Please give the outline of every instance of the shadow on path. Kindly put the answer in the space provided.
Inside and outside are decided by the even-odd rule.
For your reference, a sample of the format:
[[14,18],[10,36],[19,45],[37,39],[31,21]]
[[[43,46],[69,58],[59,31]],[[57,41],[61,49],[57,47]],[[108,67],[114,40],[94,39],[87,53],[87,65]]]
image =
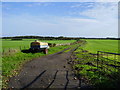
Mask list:
[[47,87],[45,90],[48,90],[49,88],[54,82],[56,78],[58,71],[59,70],[57,70],[52,81]]
[[28,87],[34,83],[36,80],[37,82],[37,79],[41,77],[46,71],[45,69],[44,71],[37,76],[34,80],[22,88],[20,89],[22,90]]
[[66,79],[67,81],[65,86],[65,90],[67,90],[67,87],[69,82],[68,75],[68,71],[66,71]]

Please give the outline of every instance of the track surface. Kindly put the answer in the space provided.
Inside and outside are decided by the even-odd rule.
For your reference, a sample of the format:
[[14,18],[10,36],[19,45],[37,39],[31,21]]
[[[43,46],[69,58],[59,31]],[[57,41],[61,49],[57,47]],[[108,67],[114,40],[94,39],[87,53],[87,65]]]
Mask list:
[[30,88],[43,88],[47,90],[47,89],[52,88],[63,88],[65,90],[69,88],[73,88],[74,89],[78,87],[79,87],[79,80],[75,79],[74,78],[74,74],[71,68],[70,64],[68,64],[68,60],[69,60],[72,54],[72,53],[75,49],[76,48],[72,49],[68,52],[66,52],[62,51],[55,54],[49,55],[39,58],[33,60],[27,63],[23,66],[23,68],[20,73],[16,76],[11,78],[9,82],[9,88],[19,88],[23,89]]

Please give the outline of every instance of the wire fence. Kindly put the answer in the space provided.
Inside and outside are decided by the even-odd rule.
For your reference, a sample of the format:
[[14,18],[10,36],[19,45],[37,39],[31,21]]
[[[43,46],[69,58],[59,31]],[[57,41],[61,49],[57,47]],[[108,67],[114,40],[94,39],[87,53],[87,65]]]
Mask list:
[[15,53],[22,50],[29,49],[29,47],[27,46],[18,46],[20,47],[17,47],[13,48],[15,47],[11,48],[2,48],[2,49],[1,53],[0,51],[1,55],[5,56],[3,55],[9,55],[13,53]]
[[109,76],[113,74],[114,72],[114,74],[119,72],[120,70],[120,54],[116,53],[106,52],[101,51],[97,51],[97,69],[99,70],[99,74],[102,75],[102,74],[106,74],[106,76]]

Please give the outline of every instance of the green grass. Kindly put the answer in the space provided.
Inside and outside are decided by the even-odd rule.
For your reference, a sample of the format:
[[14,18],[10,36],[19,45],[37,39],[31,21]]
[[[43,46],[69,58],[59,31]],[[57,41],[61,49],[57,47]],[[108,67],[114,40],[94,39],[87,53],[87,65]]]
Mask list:
[[[101,66],[104,68],[100,69],[102,68],[97,68],[97,66],[96,58],[91,55],[87,52],[82,52],[82,50],[83,49],[79,48],[74,52],[77,53],[76,56],[79,57],[75,60],[76,64],[72,67],[74,68],[77,75],[79,75],[89,81],[89,83],[95,87],[100,88],[113,88],[118,87],[118,84],[117,83],[120,79],[120,77],[118,77],[120,73],[119,70],[120,69],[116,69],[110,66],[105,65],[105,63],[101,64],[100,65],[100,62],[98,66],[101,67]],[[114,62],[109,62],[109,61],[108,59],[107,64],[113,64],[114,66]],[[116,79],[113,79],[114,77]],[[92,64],[87,64],[90,63]],[[108,76],[110,75],[111,77]],[[111,78],[112,76],[113,78]],[[120,64],[119,65],[120,67]]]
[[[34,41],[35,40],[37,39],[29,39],[17,40],[19,41],[15,40],[7,39],[3,39],[2,42],[2,48],[5,52],[5,50],[14,49],[18,49],[22,48],[22,49],[26,48],[30,48],[30,43]],[[62,43],[62,44],[65,43],[72,43],[76,41],[77,40],[41,40],[42,42],[55,43],[57,44]]]
[[[22,46],[26,46],[29,47],[31,42],[32,42],[37,39],[29,39],[17,40],[19,41],[15,40],[7,39],[8,40],[3,39],[2,42],[2,47],[5,48],[10,48]],[[77,41],[75,40],[38,40],[42,42],[54,43],[58,44],[63,43],[61,44],[66,43],[71,43]]]
[[[40,56],[45,56],[45,54],[41,52],[42,53],[34,53],[36,54],[29,53],[25,53],[19,52],[14,55],[7,56],[2,58],[2,69],[3,83],[3,87],[6,87],[7,81],[9,77],[16,75],[22,66],[24,64],[28,61],[32,60],[33,58],[42,57]],[[56,47],[52,47],[51,50],[50,48],[48,53],[51,54],[55,53],[69,47],[70,46],[60,46]]]
[[109,52],[118,53],[118,40],[86,40],[87,42],[86,47],[85,45],[84,49],[87,50],[92,53],[97,53],[95,52],[100,51]]
[[[2,67],[3,71],[3,75],[7,75],[11,74],[11,69],[12,70],[19,66],[19,64],[23,63],[26,59],[27,62],[27,60],[31,60],[33,58],[39,57],[42,56],[46,55],[42,52],[38,53],[25,53],[19,52],[13,55],[3,57],[2,60],[3,66]],[[52,47],[48,50],[48,54],[52,54],[62,50],[68,47],[69,46],[60,46],[56,47]],[[10,73],[8,73],[9,71]]]
[[[119,69],[109,66],[110,65],[114,65],[120,66],[120,63],[115,63],[115,61],[120,62],[118,56],[114,57],[114,55],[108,55],[108,56],[104,54],[104,55],[99,56],[99,60],[100,60],[98,65],[98,69],[97,66],[97,60],[96,56],[91,55],[90,53],[97,53],[97,51],[102,51],[107,52],[118,53],[118,40],[85,40],[87,41],[86,45],[83,46],[78,48],[75,52],[75,53],[77,57],[77,59],[75,59],[76,64],[72,67],[75,69],[77,75],[78,74],[79,74],[85,78],[93,85],[95,86],[93,87],[102,88],[113,88],[118,87],[117,81],[118,82],[120,80],[119,73],[120,75]],[[109,57],[108,58],[108,59],[105,58]],[[116,79],[113,79],[114,77]],[[109,65],[105,65],[108,64],[109,64]],[[99,68],[102,67],[104,68]],[[112,76],[113,78],[111,78]]]
[[[39,53],[33,53],[35,54],[31,53],[23,53],[19,51],[17,52],[16,53],[11,55],[6,55],[8,56],[4,55],[2,57],[2,69],[3,83],[3,87],[5,88],[7,84],[9,77],[16,75],[20,69],[26,62],[38,57],[45,56],[45,54],[43,52]],[[26,40],[19,41],[3,40],[2,47],[5,48],[10,48],[19,49],[19,46],[24,46],[24,45],[29,48],[30,42],[35,41],[32,39],[33,40],[29,39],[24,39]],[[68,45],[70,46],[65,45],[67,46],[62,46],[50,47],[48,51],[48,54],[53,54],[60,51],[64,50],[66,48],[74,46],[75,45]],[[52,40],[50,41],[49,39],[48,41],[44,41],[42,42],[55,43],[71,43],[76,41],[74,40]]]

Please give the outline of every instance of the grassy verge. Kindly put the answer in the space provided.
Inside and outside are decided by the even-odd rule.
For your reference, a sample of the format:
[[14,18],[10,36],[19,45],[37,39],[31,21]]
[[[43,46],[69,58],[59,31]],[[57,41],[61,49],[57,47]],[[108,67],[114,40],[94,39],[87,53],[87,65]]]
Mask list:
[[[116,68],[112,66],[112,65],[116,66],[114,65],[120,66],[120,63],[114,63],[114,61],[110,60],[112,59],[110,56],[110,59],[104,59],[106,58],[99,57],[101,61],[99,61],[99,64],[97,68],[97,59],[96,55],[89,54],[92,50],[94,54],[97,50],[94,46],[95,45],[96,45],[98,44],[91,44],[93,45],[92,48],[95,48],[93,49],[86,47],[88,48],[84,47],[88,45],[83,46],[78,48],[74,53],[76,56],[76,60],[75,58],[73,67],[75,71],[77,76],[80,75],[82,79],[82,81],[85,81],[85,79],[87,84],[88,82],[90,86],[91,85],[96,88],[117,88],[119,87],[120,79],[120,75],[119,77],[120,72],[119,68]],[[107,46],[106,46],[101,50],[108,50],[109,47],[110,49],[109,45]],[[100,46],[96,46],[95,47],[98,47],[96,48],[101,48]],[[86,43],[89,44],[89,42]],[[97,41],[96,43],[98,43]],[[106,47],[108,48],[105,48]],[[112,48],[111,49],[112,51]],[[113,51],[114,53],[114,50]]]

